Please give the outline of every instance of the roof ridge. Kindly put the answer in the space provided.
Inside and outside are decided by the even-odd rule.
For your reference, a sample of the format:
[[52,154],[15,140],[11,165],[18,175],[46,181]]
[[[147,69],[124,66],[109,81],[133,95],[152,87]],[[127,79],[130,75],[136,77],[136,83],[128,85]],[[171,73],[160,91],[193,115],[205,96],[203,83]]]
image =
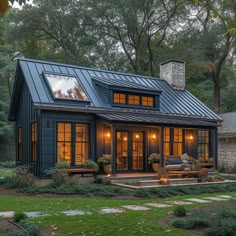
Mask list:
[[57,65],[62,66],[75,68],[82,69],[90,70],[94,71],[107,72],[115,74],[127,75],[131,76],[140,77],[152,80],[154,80],[165,81],[158,77],[154,77],[150,76],[137,74],[126,72],[114,71],[106,69],[93,68],[84,66],[68,64],[63,63],[59,62],[54,62],[42,60],[33,59],[25,58],[18,58],[18,61],[22,61],[35,62],[47,64],[53,65]]

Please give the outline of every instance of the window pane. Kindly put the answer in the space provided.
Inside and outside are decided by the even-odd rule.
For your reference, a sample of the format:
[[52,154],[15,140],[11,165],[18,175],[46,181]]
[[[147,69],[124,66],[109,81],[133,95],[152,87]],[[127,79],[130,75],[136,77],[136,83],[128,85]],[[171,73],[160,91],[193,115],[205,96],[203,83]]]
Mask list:
[[114,93],[113,96],[113,102],[119,104],[125,104],[126,102],[126,94],[122,93]]
[[139,105],[140,103],[140,97],[136,95],[129,95],[128,98],[128,104],[133,105]]
[[154,98],[150,96],[142,96],[142,105],[145,106],[152,106],[153,108],[154,104]]
[[46,77],[52,90],[55,97],[58,98],[66,99],[79,100],[88,100],[88,98],[82,88],[79,84],[76,78],[74,77],[65,76],[61,75],[49,74],[45,74]]

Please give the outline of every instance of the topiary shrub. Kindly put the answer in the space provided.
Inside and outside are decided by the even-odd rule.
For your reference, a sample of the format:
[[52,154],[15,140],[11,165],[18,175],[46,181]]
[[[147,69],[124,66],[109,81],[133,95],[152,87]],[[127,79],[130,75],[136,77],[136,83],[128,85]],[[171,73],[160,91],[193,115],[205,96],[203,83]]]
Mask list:
[[182,217],[186,216],[186,210],[184,206],[176,206],[178,207],[174,208],[174,212],[173,212],[175,216],[180,217]]
[[27,235],[32,236],[40,236],[40,228],[36,225],[31,222],[32,221],[27,220],[23,219],[25,220],[21,220],[19,223],[25,230],[27,233]]
[[172,226],[176,228],[184,228],[185,224],[185,221],[182,219],[175,219],[171,221],[170,224]]
[[26,219],[27,218],[28,218],[26,214],[22,212],[18,212],[20,213],[15,213],[13,217],[13,220],[18,223],[19,222],[22,220]]

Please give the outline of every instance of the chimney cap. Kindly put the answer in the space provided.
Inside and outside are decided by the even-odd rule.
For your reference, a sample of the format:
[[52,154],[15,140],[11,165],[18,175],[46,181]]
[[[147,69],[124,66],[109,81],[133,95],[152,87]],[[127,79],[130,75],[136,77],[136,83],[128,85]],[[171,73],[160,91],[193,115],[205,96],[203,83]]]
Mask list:
[[168,64],[166,63],[173,62],[181,63],[185,64],[185,61],[177,59],[171,59],[166,61],[165,61],[160,64],[161,65]]

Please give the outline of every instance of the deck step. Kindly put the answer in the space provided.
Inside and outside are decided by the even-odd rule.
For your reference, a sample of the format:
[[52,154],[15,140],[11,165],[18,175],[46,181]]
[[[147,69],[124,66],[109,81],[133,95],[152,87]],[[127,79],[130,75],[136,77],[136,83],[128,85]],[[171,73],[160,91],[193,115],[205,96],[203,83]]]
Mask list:
[[[198,178],[177,178],[173,179],[169,179],[169,185],[173,185],[184,184],[196,183],[198,182]],[[160,180],[144,180],[140,181],[137,181],[137,185],[140,186],[153,186],[158,185],[160,184]]]
[[124,176],[126,175],[122,176],[116,176],[106,177],[106,178],[111,180],[112,183],[125,183],[129,184],[138,182],[139,181],[148,181],[157,180],[157,176],[156,174],[153,174],[149,175],[137,175],[131,176],[133,175]]

